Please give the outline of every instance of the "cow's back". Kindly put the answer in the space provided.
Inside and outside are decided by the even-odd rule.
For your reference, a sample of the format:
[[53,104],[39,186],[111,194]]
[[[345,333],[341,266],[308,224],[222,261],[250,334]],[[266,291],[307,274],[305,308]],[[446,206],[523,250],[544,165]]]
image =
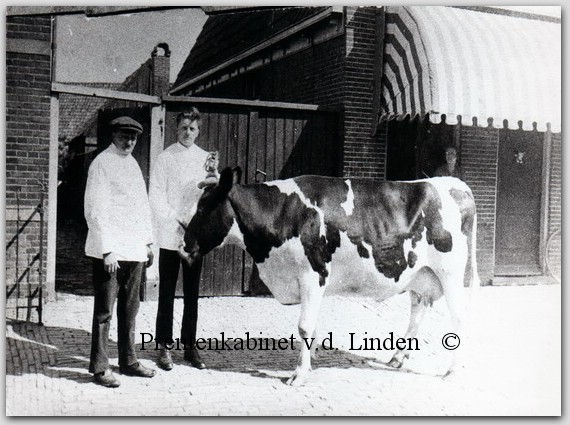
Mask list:
[[379,182],[363,179],[344,179],[308,176],[295,178],[297,184],[306,197],[324,214],[326,247],[325,252],[330,265],[329,292],[342,292],[372,294],[379,298],[385,298],[406,289],[419,270],[426,268],[440,271],[446,267],[458,267],[466,262],[467,248],[474,216],[474,203],[469,187],[459,180],[451,178],[438,178],[407,182]]

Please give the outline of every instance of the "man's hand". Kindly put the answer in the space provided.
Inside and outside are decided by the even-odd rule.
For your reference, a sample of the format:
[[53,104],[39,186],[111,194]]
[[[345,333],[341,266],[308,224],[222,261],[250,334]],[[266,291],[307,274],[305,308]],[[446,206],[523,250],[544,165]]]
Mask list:
[[109,273],[115,273],[120,267],[118,261],[117,256],[113,251],[109,253],[103,255],[104,266],[104,270]]
[[147,246],[147,255],[148,259],[145,265],[147,268],[152,266],[154,259],[154,254],[151,248],[151,246]]

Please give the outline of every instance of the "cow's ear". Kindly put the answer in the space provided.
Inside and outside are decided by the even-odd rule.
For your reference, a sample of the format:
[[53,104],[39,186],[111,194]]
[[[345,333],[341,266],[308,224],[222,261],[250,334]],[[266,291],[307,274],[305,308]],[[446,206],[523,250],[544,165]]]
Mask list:
[[233,170],[233,184],[240,184],[242,176],[242,169],[238,166],[236,166]]
[[233,170],[229,167],[228,167],[221,171],[219,182],[218,186],[222,191],[226,193],[230,191],[233,185]]

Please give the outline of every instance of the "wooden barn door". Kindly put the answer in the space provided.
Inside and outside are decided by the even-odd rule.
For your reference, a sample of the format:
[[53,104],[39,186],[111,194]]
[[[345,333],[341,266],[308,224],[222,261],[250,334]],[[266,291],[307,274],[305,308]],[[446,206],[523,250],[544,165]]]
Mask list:
[[543,273],[540,266],[540,236],[543,157],[543,134],[536,132],[527,132],[520,130],[500,130],[499,147],[496,232],[496,254],[495,275],[530,275]]

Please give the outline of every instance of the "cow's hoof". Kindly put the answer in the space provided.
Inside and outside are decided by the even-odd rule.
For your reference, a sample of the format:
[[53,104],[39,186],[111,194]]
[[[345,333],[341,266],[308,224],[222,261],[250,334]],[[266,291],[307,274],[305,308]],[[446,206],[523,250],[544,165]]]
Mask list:
[[401,368],[403,365],[403,361],[398,360],[398,359],[394,357],[389,361],[388,366],[398,369]]
[[309,372],[305,372],[301,373],[296,371],[287,381],[286,384],[290,386],[297,387],[303,386],[307,381],[308,375]]

